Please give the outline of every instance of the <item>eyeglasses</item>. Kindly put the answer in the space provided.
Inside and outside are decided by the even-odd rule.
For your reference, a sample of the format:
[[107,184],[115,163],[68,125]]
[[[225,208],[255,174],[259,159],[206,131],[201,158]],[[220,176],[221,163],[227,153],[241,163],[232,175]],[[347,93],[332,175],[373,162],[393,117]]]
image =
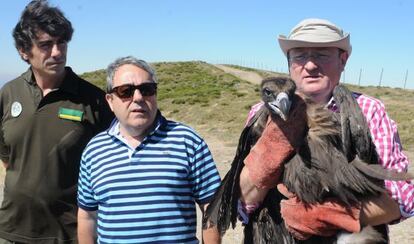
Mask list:
[[311,58],[316,62],[324,64],[325,63],[329,63],[327,62],[331,61],[333,55],[331,53],[319,52],[310,52],[312,53],[306,52],[301,52],[297,53],[292,53],[289,57],[290,62],[293,63],[301,65],[303,65]]
[[123,98],[123,99],[127,98],[131,98],[137,88],[140,92],[142,96],[152,96],[156,94],[157,88],[157,84],[153,82],[148,82],[138,85],[127,84],[115,87],[110,90],[109,93],[115,93],[119,98]]

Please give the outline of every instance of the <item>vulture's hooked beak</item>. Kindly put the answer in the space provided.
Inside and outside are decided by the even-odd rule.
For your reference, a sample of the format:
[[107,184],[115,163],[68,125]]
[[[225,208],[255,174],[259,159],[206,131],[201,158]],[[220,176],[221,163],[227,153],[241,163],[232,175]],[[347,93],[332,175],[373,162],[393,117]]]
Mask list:
[[292,101],[290,100],[288,95],[284,92],[280,92],[277,96],[275,101],[269,102],[268,103],[269,106],[273,112],[274,113],[278,115],[285,121],[287,120],[289,113]]

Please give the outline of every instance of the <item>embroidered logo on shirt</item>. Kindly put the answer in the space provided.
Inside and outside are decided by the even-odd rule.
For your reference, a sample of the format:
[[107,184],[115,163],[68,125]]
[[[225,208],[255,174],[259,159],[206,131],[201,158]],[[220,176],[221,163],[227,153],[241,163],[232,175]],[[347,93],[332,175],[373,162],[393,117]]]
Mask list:
[[76,121],[82,121],[83,116],[83,112],[78,110],[71,109],[65,108],[59,108],[59,118],[64,119]]
[[11,113],[12,117],[17,117],[21,114],[22,110],[22,104],[16,101],[12,103],[11,109]]

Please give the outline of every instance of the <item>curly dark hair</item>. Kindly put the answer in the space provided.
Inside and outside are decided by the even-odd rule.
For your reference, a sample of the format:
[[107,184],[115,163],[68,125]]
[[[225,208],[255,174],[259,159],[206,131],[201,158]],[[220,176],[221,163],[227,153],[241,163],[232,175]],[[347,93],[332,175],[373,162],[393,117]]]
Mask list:
[[32,0],[25,8],[20,18],[13,31],[13,36],[17,50],[21,50],[24,52],[30,52],[33,41],[37,40],[37,32],[42,31],[53,37],[57,37],[64,41],[68,42],[72,39],[73,30],[71,22],[66,18],[61,10],[56,7],[51,7],[46,0]]

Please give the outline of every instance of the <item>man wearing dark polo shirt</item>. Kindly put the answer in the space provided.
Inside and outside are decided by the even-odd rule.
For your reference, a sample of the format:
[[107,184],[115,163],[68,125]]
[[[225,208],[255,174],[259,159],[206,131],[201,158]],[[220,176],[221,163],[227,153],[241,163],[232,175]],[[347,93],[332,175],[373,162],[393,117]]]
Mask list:
[[71,40],[73,29],[70,22],[58,8],[50,7],[46,1],[32,1],[26,7],[13,32],[16,47],[22,59],[30,65],[29,69],[20,76],[4,85],[0,92],[0,157],[6,169],[3,201],[0,207],[0,244],[7,243],[76,243],[76,215],[77,211],[76,198],[80,156],[87,143],[94,135],[108,127],[113,116],[105,100],[104,92],[78,77],[69,67],[65,67],[66,62],[67,44]]

